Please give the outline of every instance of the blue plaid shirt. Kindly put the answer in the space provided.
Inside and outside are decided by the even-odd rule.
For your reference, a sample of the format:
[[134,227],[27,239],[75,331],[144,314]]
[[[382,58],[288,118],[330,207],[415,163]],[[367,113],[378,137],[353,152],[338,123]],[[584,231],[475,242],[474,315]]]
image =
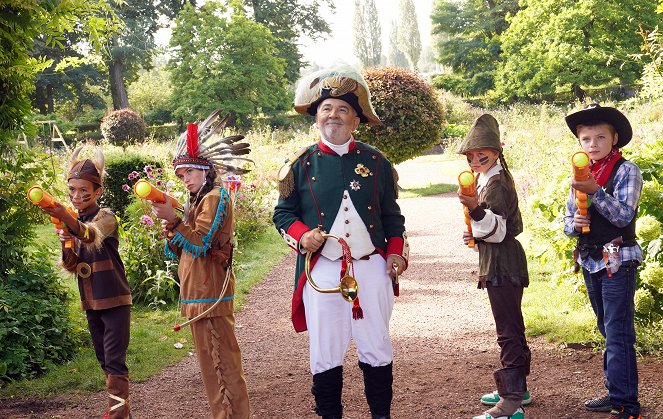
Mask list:
[[[591,203],[600,214],[617,227],[626,227],[636,215],[638,203],[641,194],[643,181],[641,173],[636,164],[626,160],[618,169],[613,180],[614,191],[612,195],[608,195],[603,188],[599,187],[594,195],[590,195]],[[564,219],[564,233],[571,237],[577,237],[581,234],[574,228],[574,215],[577,209],[572,188],[566,206],[566,213]],[[622,262],[634,260],[642,263],[642,248],[637,244],[633,246],[619,248]],[[597,261],[589,257],[584,259],[580,256],[579,261],[580,265],[591,273],[597,272],[605,268],[605,263],[602,259]]]

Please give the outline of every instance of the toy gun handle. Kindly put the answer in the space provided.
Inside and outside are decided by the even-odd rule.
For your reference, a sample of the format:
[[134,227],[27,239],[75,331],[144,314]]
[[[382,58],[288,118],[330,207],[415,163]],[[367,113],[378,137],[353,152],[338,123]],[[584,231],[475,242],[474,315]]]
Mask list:
[[[583,151],[575,152],[571,159],[573,170],[574,180],[581,181],[589,179],[590,165],[590,160],[588,154]],[[586,216],[588,215],[589,199],[586,193],[574,190],[574,194],[576,205],[579,210],[581,215]],[[582,228],[582,233],[585,234],[590,232],[589,226],[587,226]]]
[[[468,196],[472,196],[476,195],[476,186],[474,173],[470,171],[464,171],[459,174],[458,178],[461,194]],[[465,223],[468,229],[468,232],[472,233],[471,222],[471,218],[469,214],[469,210],[465,205],[464,209]],[[474,249],[475,243],[474,238],[471,238],[467,246]]]
[[145,180],[140,180],[133,186],[134,193],[141,199],[145,200],[149,200],[153,202],[162,203],[168,202],[175,208],[181,208],[181,205],[176,199],[161,191],[147,181]]
[[[28,190],[27,195],[28,199],[35,205],[39,205],[42,209],[55,207],[58,203],[55,198],[39,186],[35,185]],[[56,230],[64,230],[64,223],[59,219],[54,217],[50,217],[51,222],[55,225]],[[64,241],[65,248],[69,249],[73,248],[74,243],[73,239]],[[66,207],[67,211],[71,214],[73,218],[77,218],[77,212],[72,208]]]

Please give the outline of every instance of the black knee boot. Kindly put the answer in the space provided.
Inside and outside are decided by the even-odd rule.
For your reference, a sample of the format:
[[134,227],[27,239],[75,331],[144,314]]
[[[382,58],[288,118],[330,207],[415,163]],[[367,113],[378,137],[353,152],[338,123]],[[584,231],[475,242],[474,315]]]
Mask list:
[[368,364],[359,361],[359,366],[363,372],[365,393],[367,400],[373,419],[390,419],[390,410],[392,398],[392,392],[393,374],[392,369],[393,363],[384,366],[376,367],[372,367]]
[[313,383],[311,391],[314,396],[316,404],[315,410],[318,415],[326,419],[341,419],[343,410],[341,400],[343,381],[343,375],[342,365],[329,370],[313,375]]

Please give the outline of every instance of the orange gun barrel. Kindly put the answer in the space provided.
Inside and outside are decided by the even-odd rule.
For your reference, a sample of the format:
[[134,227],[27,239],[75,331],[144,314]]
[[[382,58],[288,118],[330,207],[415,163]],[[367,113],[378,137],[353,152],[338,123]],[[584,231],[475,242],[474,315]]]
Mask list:
[[[470,171],[464,171],[459,174],[458,178],[458,182],[460,187],[461,194],[468,196],[472,196],[476,195],[476,189],[475,178],[474,174]],[[471,218],[469,214],[469,209],[466,207],[464,207],[465,222],[468,229],[468,232],[472,233],[471,222]],[[473,248],[475,244],[473,237],[468,243],[468,247]]]
[[578,152],[574,153],[571,159],[574,173],[574,179],[580,181],[589,179],[590,165],[590,160],[588,155],[583,150]]
[[147,181],[145,180],[140,180],[133,186],[134,193],[141,199],[145,200],[149,200],[153,202],[162,203],[169,202],[175,208],[181,208],[180,203],[176,199],[161,191]]
[[[37,205],[42,208],[52,208],[56,206],[57,202],[54,197],[39,186],[35,185],[28,190],[27,195],[28,199],[35,205]],[[57,230],[63,230],[64,228],[63,222],[59,219],[51,216],[50,219]],[[69,249],[73,248],[74,241],[71,239],[64,242],[65,248]],[[77,218],[77,212],[72,208],[66,207],[67,210],[73,218]]]

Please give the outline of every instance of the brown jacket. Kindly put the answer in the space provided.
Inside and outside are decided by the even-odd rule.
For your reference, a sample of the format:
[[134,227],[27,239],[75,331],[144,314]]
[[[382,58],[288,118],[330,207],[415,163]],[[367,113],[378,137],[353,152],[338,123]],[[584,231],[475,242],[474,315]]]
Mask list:
[[[188,318],[193,318],[208,308],[218,300],[226,277],[226,270],[232,250],[233,221],[232,206],[228,194],[225,190],[217,188],[206,194],[199,203],[190,207],[187,221],[176,224],[172,231],[175,235],[169,240],[168,249],[179,258],[178,274],[180,281],[180,298],[182,315]],[[205,317],[227,316],[233,313],[233,303],[235,287],[235,278],[231,272],[228,286],[223,297],[224,301]]]
[[63,250],[63,267],[70,272],[77,274],[82,310],[100,310],[132,304],[131,291],[125,273],[124,266],[119,255],[118,226],[116,216],[109,210],[104,208],[88,215],[80,216],[78,220],[80,234],[75,240],[75,244],[73,250]]

